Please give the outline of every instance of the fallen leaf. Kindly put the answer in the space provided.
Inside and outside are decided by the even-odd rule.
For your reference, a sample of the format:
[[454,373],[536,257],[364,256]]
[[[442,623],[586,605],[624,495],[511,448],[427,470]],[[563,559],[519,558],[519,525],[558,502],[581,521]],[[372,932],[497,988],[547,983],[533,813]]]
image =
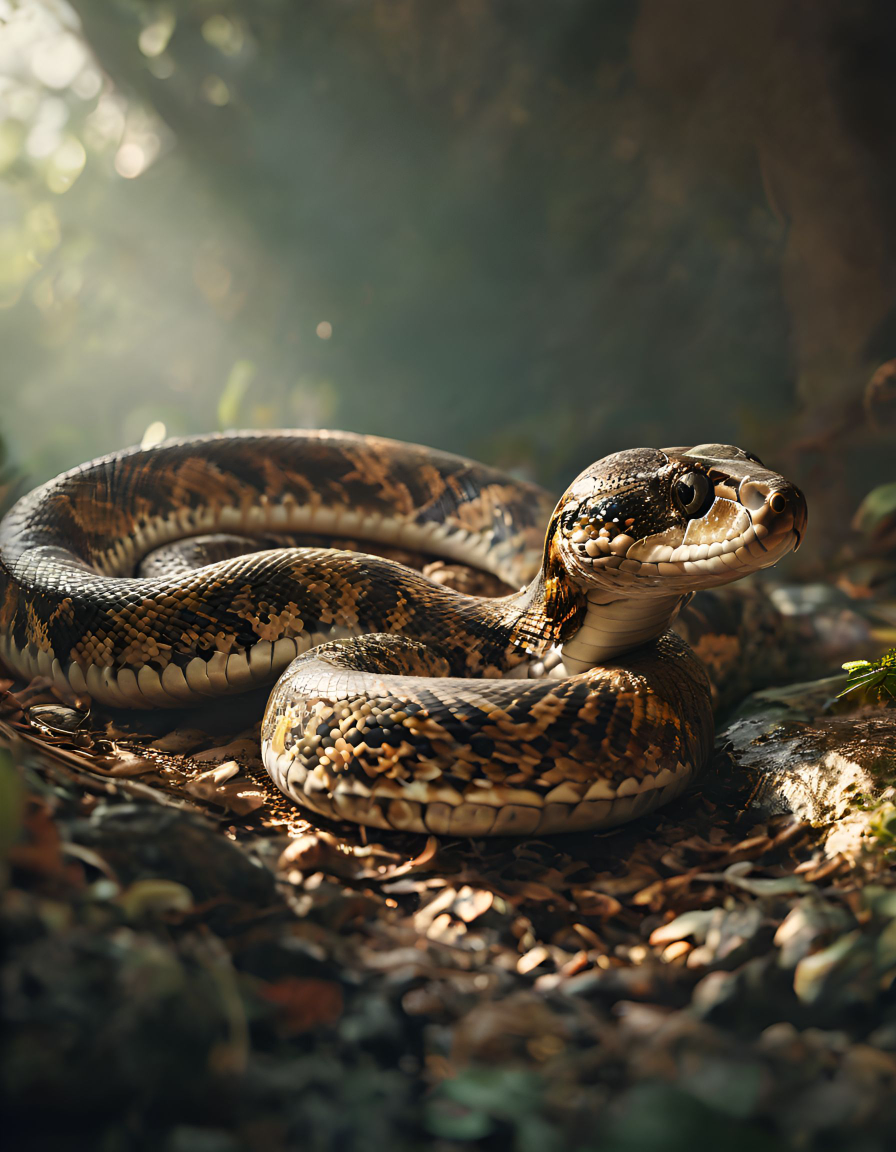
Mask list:
[[378,873],[378,879],[383,880],[391,880],[409,873],[431,867],[435,861],[439,851],[439,840],[434,836],[430,836],[427,840],[425,847],[417,856],[406,862],[399,865],[388,867]]
[[622,905],[613,897],[602,892],[587,888],[578,887],[571,889],[570,896],[583,915],[597,917],[604,920],[612,918],[622,911]]
[[494,901],[494,893],[483,889],[474,889],[468,885],[464,885],[458,892],[452,907],[452,912],[466,923],[471,923],[490,909]]
[[341,1017],[344,1007],[342,987],[336,982],[319,979],[287,976],[275,982],[262,985],[259,990],[260,995],[278,1010],[275,1019],[278,1030],[285,1035],[293,1035],[333,1024]]

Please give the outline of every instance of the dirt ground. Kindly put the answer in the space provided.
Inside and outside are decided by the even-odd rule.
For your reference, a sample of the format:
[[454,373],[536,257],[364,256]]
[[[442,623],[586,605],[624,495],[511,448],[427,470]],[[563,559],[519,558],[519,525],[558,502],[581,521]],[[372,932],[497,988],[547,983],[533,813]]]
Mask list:
[[[610,833],[473,841],[375,832],[305,817],[275,791],[259,765],[257,694],[191,714],[113,714],[62,706],[39,682],[28,687],[6,680],[0,705],[4,854],[3,1054],[9,1128],[21,1148],[205,1152],[354,1149],[676,1150],[701,1146],[884,1150],[896,1120],[896,886],[891,865],[896,838],[893,792],[896,713],[883,707],[842,714],[829,685],[756,697],[720,735],[714,764],[696,789],[656,814]],[[816,827],[768,769],[775,756],[835,772],[839,808]]]

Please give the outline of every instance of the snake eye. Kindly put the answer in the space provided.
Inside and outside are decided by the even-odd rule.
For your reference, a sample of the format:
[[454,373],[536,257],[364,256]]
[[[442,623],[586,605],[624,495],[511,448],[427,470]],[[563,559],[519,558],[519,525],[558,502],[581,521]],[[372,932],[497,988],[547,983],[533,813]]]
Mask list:
[[678,480],[674,486],[675,497],[681,509],[688,517],[695,518],[702,516],[708,510],[714,499],[714,490],[706,476],[701,473],[693,472],[687,474]]

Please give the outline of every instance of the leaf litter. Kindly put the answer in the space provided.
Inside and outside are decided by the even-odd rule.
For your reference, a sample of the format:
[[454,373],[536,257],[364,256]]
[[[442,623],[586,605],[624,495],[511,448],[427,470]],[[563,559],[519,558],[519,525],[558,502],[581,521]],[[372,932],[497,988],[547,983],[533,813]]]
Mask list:
[[[459,840],[381,832],[312,817],[287,801],[267,779],[258,757],[258,699],[184,713],[116,714],[55,696],[47,683],[0,683],[4,850],[4,1077],[12,1118],[32,1148],[216,1150],[502,1148],[525,1150],[633,1149],[658,1130],[668,1150],[719,1140],[808,1149],[887,1149],[896,1118],[896,895],[886,811],[895,776],[881,750],[896,732],[893,712],[831,703],[835,695],[818,691],[752,701],[720,735],[715,763],[695,790],[650,817],[611,832],[515,840]],[[788,812],[782,785],[790,757],[821,764],[835,742],[851,765],[860,764],[863,784],[832,823],[819,809]],[[842,818],[855,824],[849,836],[831,839]]]

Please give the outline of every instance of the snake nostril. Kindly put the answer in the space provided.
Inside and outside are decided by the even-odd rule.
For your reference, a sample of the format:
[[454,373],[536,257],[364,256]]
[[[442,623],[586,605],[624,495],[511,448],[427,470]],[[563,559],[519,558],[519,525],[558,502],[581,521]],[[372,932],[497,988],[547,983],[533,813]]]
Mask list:
[[783,513],[787,507],[787,501],[785,496],[779,492],[773,492],[768,501],[768,504],[772,512],[779,514]]
[[768,490],[768,485],[761,481],[745,480],[740,484],[738,499],[751,514],[759,513],[767,506]]

